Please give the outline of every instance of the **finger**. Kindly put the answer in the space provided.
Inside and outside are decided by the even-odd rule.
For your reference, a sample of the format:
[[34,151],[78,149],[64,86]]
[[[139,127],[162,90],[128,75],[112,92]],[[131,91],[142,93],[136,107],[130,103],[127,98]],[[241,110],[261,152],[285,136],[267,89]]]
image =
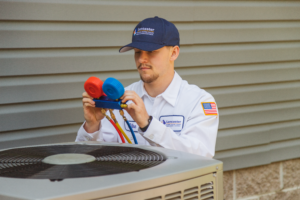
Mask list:
[[87,92],[83,92],[82,97],[87,98],[93,99],[94,98],[90,96]]
[[83,107],[95,107],[95,105],[89,103],[85,103],[84,102]]
[[136,110],[138,106],[134,103],[132,103],[128,105],[127,108],[124,109],[128,112],[130,110]]
[[136,104],[138,104],[139,100],[137,97],[133,96],[125,96],[123,100],[122,99],[122,103],[124,103],[131,100],[133,102]]
[[135,91],[127,90],[126,90],[123,95],[120,99],[122,99],[126,96],[131,95],[137,95]]
[[131,100],[135,102],[137,104],[138,104],[143,101],[142,100],[134,91],[128,91],[126,94],[125,92],[123,98],[122,103],[124,103],[129,100]]
[[88,103],[94,105],[95,105],[95,102],[91,99],[87,98],[83,98],[82,101],[84,105],[84,103]]

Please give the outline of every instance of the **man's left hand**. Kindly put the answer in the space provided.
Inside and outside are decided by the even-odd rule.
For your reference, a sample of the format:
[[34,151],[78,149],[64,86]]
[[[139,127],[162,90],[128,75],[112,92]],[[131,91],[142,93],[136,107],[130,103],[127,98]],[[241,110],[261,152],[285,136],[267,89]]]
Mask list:
[[138,126],[142,128],[147,126],[148,124],[148,122],[149,116],[147,112],[143,101],[136,93],[137,92],[127,90],[121,98],[122,99],[122,103],[124,103],[131,100],[134,103],[129,104],[127,108],[125,108],[125,109],[136,123],[138,124]]

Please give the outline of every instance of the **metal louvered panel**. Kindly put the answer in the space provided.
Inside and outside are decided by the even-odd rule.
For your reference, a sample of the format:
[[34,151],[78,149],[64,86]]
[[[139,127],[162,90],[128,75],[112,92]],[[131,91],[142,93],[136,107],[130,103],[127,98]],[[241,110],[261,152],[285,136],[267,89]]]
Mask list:
[[210,189],[213,188],[213,182],[209,182],[209,183],[202,184],[200,190],[201,188],[201,191],[206,189]]
[[211,183],[208,183],[201,185],[200,195],[200,199],[203,200],[207,200],[214,199],[214,193],[213,182],[209,182]]
[[209,192],[202,195],[201,193],[201,200],[214,199],[214,193],[213,192]]
[[[103,200],[122,200],[124,199],[129,200],[133,199],[156,200],[200,200],[200,195],[199,188],[207,183],[210,183],[204,189],[213,185],[212,182],[213,180],[216,188],[223,188],[222,170],[219,174],[220,175],[215,176],[211,173],[198,177],[190,179],[180,182],[175,182],[170,184],[162,185],[157,184],[154,188],[146,189],[148,190],[137,191],[119,196],[111,197],[107,198],[103,198]],[[222,200],[223,194],[222,190],[215,189],[213,198],[216,200]]]
[[165,195],[165,200],[181,200],[182,199],[181,196],[181,191],[177,191],[179,192],[176,192]]
[[198,187],[188,188],[190,189],[185,189],[184,192],[183,199],[186,200],[198,200],[199,198],[199,187],[197,186]]
[[162,200],[162,197],[160,196],[158,197],[151,198],[149,199],[144,199],[147,200]]

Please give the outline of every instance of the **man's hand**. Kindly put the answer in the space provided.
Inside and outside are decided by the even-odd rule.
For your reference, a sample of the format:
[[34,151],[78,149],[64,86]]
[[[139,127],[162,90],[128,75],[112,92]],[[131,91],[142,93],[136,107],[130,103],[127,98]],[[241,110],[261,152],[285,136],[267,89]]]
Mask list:
[[127,90],[121,98],[122,99],[122,103],[124,103],[127,101],[131,100],[133,103],[129,104],[127,108],[125,108],[125,109],[133,119],[138,125],[138,126],[142,128],[148,125],[148,122],[149,116],[146,110],[143,100],[133,91],[129,91]]
[[96,108],[95,106],[95,102],[94,102],[92,97],[87,94],[89,93],[85,92],[82,94],[83,98],[82,101],[83,103],[84,117],[86,121],[84,128],[88,133],[92,133],[98,130],[99,129],[100,121],[105,117],[101,112],[101,108]]

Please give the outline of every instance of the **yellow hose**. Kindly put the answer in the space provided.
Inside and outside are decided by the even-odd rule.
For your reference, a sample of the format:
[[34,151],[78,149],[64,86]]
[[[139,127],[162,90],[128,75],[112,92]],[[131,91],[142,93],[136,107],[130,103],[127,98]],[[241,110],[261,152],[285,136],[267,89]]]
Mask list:
[[132,144],[131,140],[130,140],[119,124],[117,121],[116,123],[115,123],[118,128],[121,132],[128,142],[128,143]]
[[109,109],[109,110],[111,117],[120,131],[126,139],[128,142],[128,143],[132,144],[132,142],[131,141],[123,130],[116,119],[116,118],[113,112],[113,109]]

